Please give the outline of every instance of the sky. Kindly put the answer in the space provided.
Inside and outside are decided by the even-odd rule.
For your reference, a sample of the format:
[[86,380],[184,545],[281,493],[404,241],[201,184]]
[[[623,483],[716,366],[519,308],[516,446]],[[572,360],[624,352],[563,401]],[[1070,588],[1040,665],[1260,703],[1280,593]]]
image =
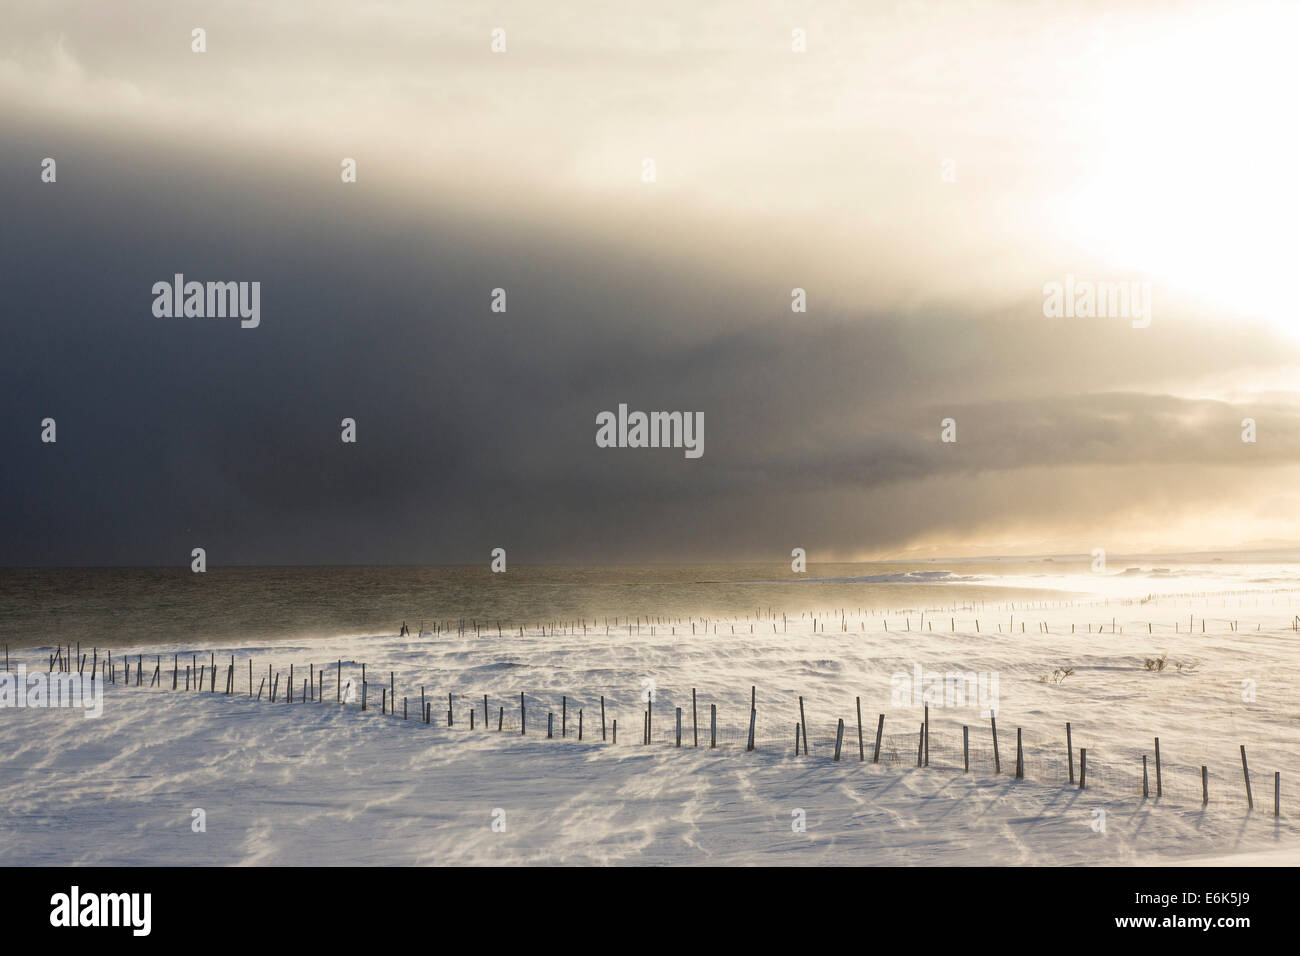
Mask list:
[[[661,3],[656,5],[381,2],[22,4],[0,0],[0,319],[1,565],[186,565],[195,546],[217,564],[483,562],[499,546],[516,562],[783,560],[798,546],[813,560],[1213,549],[1300,543],[1300,319],[1293,284],[1297,243],[1296,7],[1279,3]],[[705,451],[596,447],[596,415],[619,407],[703,413]],[[179,273],[194,281],[260,281],[260,323],[154,315],[152,286]],[[1151,318],[1045,316],[1044,286],[1066,280],[1150,283]],[[342,419],[356,420],[357,442],[340,441]],[[44,418],[56,420],[57,442],[41,441]],[[356,160],[356,182],[341,181],[343,159]],[[791,311],[793,289],[805,290],[807,312]],[[506,289],[506,312],[490,310],[496,288]]]

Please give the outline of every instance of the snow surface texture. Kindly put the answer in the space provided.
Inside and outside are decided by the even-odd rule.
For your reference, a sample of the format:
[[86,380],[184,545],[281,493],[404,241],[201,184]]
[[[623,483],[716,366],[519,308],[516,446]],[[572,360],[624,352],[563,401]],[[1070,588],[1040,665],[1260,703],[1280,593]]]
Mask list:
[[[1199,862],[1293,865],[1300,861],[1300,656],[1293,621],[1300,595],[1270,593],[1071,605],[1054,602],[940,610],[854,613],[781,618],[689,624],[567,628],[387,636],[291,644],[144,648],[144,683],[107,684],[103,717],[87,720],[76,710],[0,709],[0,864],[326,865],[339,864],[754,864],[1057,865]],[[931,706],[929,767],[915,766],[923,708],[892,701],[894,673],[913,675],[918,664],[926,675],[953,671],[997,673],[1000,774],[994,774],[990,725],[976,707]],[[217,692],[171,690],[172,653],[185,665],[217,659]],[[368,709],[335,703],[340,678],[358,680],[366,663]],[[278,701],[249,698],[248,657],[256,695],[269,666],[280,678]],[[325,665],[322,700],[301,702],[302,679]],[[44,672],[53,648],[30,648],[10,660]],[[813,753],[793,756],[802,695]],[[654,681],[652,745],[642,744],[646,682]],[[751,685],[756,687],[757,751],[746,752]],[[390,670],[396,674],[396,715],[379,713]],[[1076,784],[1067,783],[1065,721],[1072,722]],[[1239,747],[1248,754],[1256,807],[1248,812]],[[1155,800],[1154,736],[1161,738],[1163,798]],[[709,705],[718,705],[720,747],[709,750]],[[861,696],[866,762],[859,762],[855,701]],[[1015,780],[1017,727],[1024,733],[1025,779]],[[700,748],[692,746],[691,688],[697,691]],[[1088,787],[1077,789],[1079,747],[1088,750]],[[837,719],[846,721],[842,761],[832,761]],[[876,723],[885,714],[881,764],[872,764]],[[962,726],[970,727],[971,772],[963,773]],[[1273,772],[1281,771],[1281,817],[1273,817]],[[601,740],[600,694],[609,735],[618,719],[618,743]],[[1146,753],[1152,799],[1142,798],[1141,757]],[[431,724],[420,721],[421,684],[433,709]],[[1200,765],[1208,766],[1210,804],[1202,806]],[[676,749],[675,707],[683,707],[683,748]],[[156,654],[162,658],[162,686],[148,687]],[[205,811],[207,832],[192,832],[193,809]],[[222,694],[232,653],[236,693]],[[527,706],[527,734],[519,734],[520,691]],[[294,700],[286,699],[289,664],[294,666]],[[562,695],[567,695],[566,737],[561,736]],[[806,831],[792,829],[802,809]],[[448,692],[455,726],[447,727]]]

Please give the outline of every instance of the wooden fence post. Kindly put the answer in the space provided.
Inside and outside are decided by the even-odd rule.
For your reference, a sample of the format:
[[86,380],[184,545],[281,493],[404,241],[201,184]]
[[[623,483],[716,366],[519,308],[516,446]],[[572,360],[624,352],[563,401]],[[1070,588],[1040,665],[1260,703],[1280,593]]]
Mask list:
[[969,772],[969,729],[967,725],[963,725],[963,743],[964,765],[964,772]]
[[1243,771],[1245,782],[1245,786],[1248,799],[1248,808],[1253,809],[1253,799],[1247,761],[1244,745],[1240,745]]
[[918,740],[917,767],[921,767],[922,763],[925,729],[924,721],[920,726]]
[[524,694],[522,691],[520,694],[521,722],[521,735],[526,734],[526,720],[525,699]]
[[692,687],[692,709],[693,731],[693,745],[698,748],[698,720],[696,694],[696,689]]
[[601,705],[602,735],[602,741],[607,740],[606,727],[606,722],[604,698],[602,694],[600,699]]
[[1201,770],[1203,789],[1203,805],[1208,804],[1208,771],[1206,766],[1202,765]]
[[842,719],[838,719],[836,742],[834,755],[834,759],[837,763],[840,759],[841,748],[844,729],[844,723]]
[[681,731],[682,711],[680,706],[676,708],[676,747],[681,748]]
[[1149,793],[1148,776],[1147,759],[1147,755],[1143,754],[1142,756],[1143,768],[1143,797],[1148,799]]
[[928,732],[929,728],[929,707],[926,703],[924,706],[924,723],[923,727],[924,743],[924,766],[928,767],[929,763],[929,736]]
[[1274,803],[1275,817],[1280,816],[1280,772],[1275,771],[1275,801]]
[[716,729],[717,725],[716,716],[716,703],[711,704],[711,737],[710,748],[712,749],[716,748]]
[[992,714],[990,718],[991,722],[995,765],[995,774],[1000,773],[1000,758],[998,744],[998,737],[996,729],[996,718]]
[[1074,772],[1071,725],[1070,722],[1066,722],[1067,746],[1067,756],[1069,771],[1069,782],[1074,784]]
[[501,732],[503,728],[504,710],[503,704],[499,709],[498,732]]
[[754,742],[755,732],[756,710],[751,707],[748,741],[746,751],[753,751],[755,748]]
[[878,764],[879,762],[883,729],[884,717],[886,716],[882,713],[879,717],[873,757],[873,764]]
[[1086,779],[1086,748],[1081,748],[1080,756],[1079,790],[1085,789]]
[[1157,798],[1162,797],[1162,784],[1161,761],[1159,737],[1154,737],[1154,748],[1156,779],[1156,794]]
[[856,702],[857,725],[859,745],[860,762],[864,762],[865,758],[864,750],[863,733],[861,711],[860,696],[855,698]]
[[795,756],[798,756],[800,752],[800,725],[797,721],[794,726],[795,746]]
[[581,742],[583,738],[583,711],[580,707],[579,714],[579,725],[578,738]]
[[612,741],[615,745],[617,742],[617,718],[615,718],[612,723],[612,732],[613,736]]
[[806,722],[804,710],[804,701],[802,696],[799,697],[800,719],[800,723],[802,730],[804,742],[804,750],[806,756],[808,752],[808,741],[806,729]]
[[548,712],[547,736],[548,740],[553,738],[553,712]]
[[1016,779],[1023,779],[1023,759],[1022,736],[1022,729],[1017,727],[1017,747],[1016,770],[1015,775]]

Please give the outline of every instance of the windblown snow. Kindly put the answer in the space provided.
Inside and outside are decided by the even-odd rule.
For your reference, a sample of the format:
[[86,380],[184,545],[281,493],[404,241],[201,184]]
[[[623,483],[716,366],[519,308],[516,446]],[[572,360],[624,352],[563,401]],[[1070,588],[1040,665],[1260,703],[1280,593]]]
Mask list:
[[[192,865],[475,864],[767,864],[1046,865],[1204,862],[1295,865],[1300,859],[1300,666],[1297,594],[1250,594],[1123,601],[840,613],[724,621],[609,627],[563,625],[506,632],[383,635],[293,643],[115,648],[114,663],[130,660],[133,676],[105,686],[103,716],[87,720],[79,710],[5,707],[0,716],[0,864]],[[1000,772],[995,772],[987,700],[945,698],[950,674],[994,676]],[[184,690],[184,667],[211,661],[218,666],[217,690]],[[342,680],[359,679],[365,663],[367,709],[336,702]],[[30,648],[10,660],[44,673],[54,648]],[[920,728],[930,701],[929,766],[916,766]],[[801,695],[811,753],[794,754]],[[1240,748],[1245,745],[1255,808],[1248,809]],[[756,750],[747,751],[751,687],[755,702]],[[1160,737],[1162,794],[1157,799],[1153,738]],[[1015,778],[1017,730],[1022,738],[1024,779]],[[381,714],[391,674],[396,713]],[[267,669],[279,675],[278,700],[270,702]],[[718,747],[711,748],[711,706],[718,708]],[[879,715],[884,715],[880,762],[873,762]],[[844,721],[841,760],[832,759],[840,719]],[[1280,816],[1274,816],[1274,772],[1280,773]],[[964,771],[963,726],[969,732],[970,771]],[[234,694],[222,693],[233,654]],[[1081,748],[1087,751],[1087,780],[1079,787]],[[136,655],[143,655],[144,682],[135,685]],[[1148,798],[1142,792],[1142,755],[1148,759]],[[1201,766],[1207,767],[1209,803],[1203,804]],[[650,692],[651,744],[643,743]],[[520,734],[520,692],[526,709],[526,733]],[[433,719],[421,720],[421,688]],[[174,653],[180,690],[171,690]],[[297,685],[287,699],[289,665]],[[149,687],[157,660],[162,681]]]

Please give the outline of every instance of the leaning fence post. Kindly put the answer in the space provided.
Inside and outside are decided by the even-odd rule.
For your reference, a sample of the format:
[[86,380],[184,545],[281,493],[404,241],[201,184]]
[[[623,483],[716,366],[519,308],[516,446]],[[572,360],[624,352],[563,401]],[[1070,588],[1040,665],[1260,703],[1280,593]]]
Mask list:
[[1248,807],[1253,809],[1253,799],[1247,761],[1244,745],[1240,745],[1242,762],[1246,791],[1248,799]]
[[879,764],[884,718],[885,716],[882,712],[879,716],[873,759],[873,764]]
[[1000,758],[998,744],[998,737],[996,729],[996,718],[992,714],[990,718],[991,722],[995,767],[995,774],[1000,773]]
[[924,737],[925,727],[923,722],[919,728],[918,741],[917,767],[922,767],[922,760],[924,741]]
[[1067,756],[1069,771],[1069,782],[1074,783],[1074,766],[1073,761],[1072,738],[1071,725],[1068,721],[1066,724],[1067,746]]
[[798,756],[800,752],[800,726],[798,722],[796,722],[794,728],[795,750],[795,756]]
[[860,762],[863,762],[865,758],[864,751],[860,696],[856,700],[857,725],[859,744]]
[[1154,748],[1156,779],[1156,794],[1157,798],[1162,797],[1162,786],[1161,763],[1159,737],[1154,737]]
[[804,701],[802,696],[799,697],[800,717],[800,724],[802,729],[804,742],[804,752],[806,756],[808,752],[808,739],[806,729],[806,722],[804,710]]
[[754,745],[756,710],[751,707],[748,741],[746,751],[752,751],[755,749]]
[[1147,755],[1143,754],[1142,756],[1143,768],[1143,796],[1145,800],[1149,795],[1148,778],[1147,759]]
[[1080,756],[1079,790],[1085,789],[1086,777],[1086,748],[1081,748]]
[[834,754],[834,759],[837,763],[840,759],[841,748],[844,728],[844,723],[842,719],[838,720],[836,743]]

